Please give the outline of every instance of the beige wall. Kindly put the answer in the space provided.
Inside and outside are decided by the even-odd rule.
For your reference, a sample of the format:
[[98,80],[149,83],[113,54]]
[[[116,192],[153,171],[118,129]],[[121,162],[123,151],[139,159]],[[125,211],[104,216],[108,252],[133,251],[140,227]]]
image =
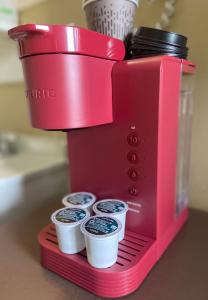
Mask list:
[[[208,8],[208,1],[202,0],[183,0],[177,2],[176,13],[172,20],[170,30],[182,33],[189,37],[190,54],[189,58],[197,64],[196,84],[195,99],[196,97],[193,133],[193,139],[191,173],[191,205],[208,211],[208,203],[207,199],[208,187],[208,158],[206,154],[206,149],[208,149],[208,103],[207,99],[208,87],[208,57],[207,53],[208,45],[208,40],[207,36],[208,28],[208,20],[207,16]],[[56,0],[49,0],[44,3],[25,11],[21,15],[22,23],[59,23],[66,24],[70,22],[74,22],[82,26],[85,26],[84,14],[80,8],[82,1]],[[36,131],[30,128],[25,103],[22,83],[15,85],[0,86],[0,128],[4,130],[13,130],[26,132],[41,133],[41,131]],[[152,5],[148,5],[146,0],[142,0],[140,8],[137,13],[136,20],[136,25],[154,26],[162,10],[163,0],[158,0]]]

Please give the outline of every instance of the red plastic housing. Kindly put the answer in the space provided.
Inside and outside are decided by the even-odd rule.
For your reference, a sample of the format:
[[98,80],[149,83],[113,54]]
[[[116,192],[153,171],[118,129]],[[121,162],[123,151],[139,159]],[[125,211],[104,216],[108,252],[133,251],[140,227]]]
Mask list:
[[155,239],[163,236],[170,225],[175,221],[176,215],[176,174],[178,127],[178,117],[182,71],[193,71],[194,66],[190,62],[167,56],[147,58],[119,62],[114,65],[112,77],[113,87],[113,117],[114,121],[112,124],[75,131],[68,131],[68,150],[70,165],[70,178],[71,190],[75,192],[80,190],[93,191],[99,199],[112,198],[122,199],[127,201],[131,209],[127,215],[127,230]]
[[55,25],[23,25],[9,31],[9,34],[12,39],[18,40],[24,75],[26,86],[26,96],[29,108],[32,127],[50,130],[60,130],[94,126],[98,125],[111,123],[113,121],[112,108],[112,79],[111,81],[112,68],[116,61],[123,59],[125,53],[124,48],[124,44],[119,40],[85,29],[74,27]]
[[81,55],[57,54],[47,54],[43,55],[33,56],[22,59],[22,63],[26,85],[26,97],[28,102],[31,122],[33,127],[38,128],[52,130],[86,127],[109,123],[113,122],[112,105],[112,82],[111,78],[112,68],[115,62],[111,60],[107,60]]
[[88,55],[92,57],[96,57],[118,61],[123,59],[125,54],[125,49],[122,41],[90,30],[78,27],[58,25],[25,24],[27,25],[22,25],[9,30],[9,37],[18,41],[19,47],[20,58],[33,55],[42,54],[60,53],[73,54]]
[[184,209],[180,215],[176,215],[176,171],[178,128],[178,114],[180,95],[181,72],[192,74],[195,66],[186,61],[165,56],[141,59],[116,63],[113,69],[113,108],[114,122],[108,125],[68,132],[68,147],[70,163],[70,174],[71,190],[75,192],[80,190],[93,191],[99,199],[108,197],[125,200],[129,205],[130,209],[127,215],[126,232],[125,238],[119,245],[119,254],[117,262],[113,267],[103,270],[92,268],[87,262],[85,252],[75,255],[65,255],[59,251],[53,226],[50,225],[41,232],[39,236],[43,266],[99,296],[112,298],[121,297],[129,294],[139,287],[151,269],[156,263],[187,219],[188,215],[188,208]]

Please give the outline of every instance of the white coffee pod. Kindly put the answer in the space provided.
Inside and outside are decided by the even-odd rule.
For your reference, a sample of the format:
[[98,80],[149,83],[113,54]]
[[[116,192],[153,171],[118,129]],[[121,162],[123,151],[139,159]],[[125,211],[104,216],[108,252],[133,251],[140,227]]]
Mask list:
[[105,199],[100,201],[99,201],[94,204],[93,209],[94,213],[98,215],[108,215],[112,216],[116,218],[120,221],[122,225],[122,229],[119,234],[119,241],[123,240],[124,239],[125,231],[126,218],[126,214],[128,210],[128,205],[123,201],[115,199]]
[[54,212],[51,217],[51,220],[55,225],[57,237],[60,250],[64,253],[70,254],[74,254],[79,252],[83,250],[85,248],[85,244],[84,237],[80,229],[80,226],[83,221],[90,215],[88,211],[86,209],[74,208],[63,208]]
[[118,236],[122,226],[119,220],[115,218],[107,216],[94,216],[87,219],[83,222],[81,226],[81,230],[84,235],[87,253],[87,257],[89,264],[96,268],[106,268],[110,267],[115,264],[117,259],[118,253]]
[[62,200],[63,205],[67,207],[81,208],[86,209],[89,211],[90,215],[92,214],[92,207],[95,201],[96,201],[96,197],[94,194],[86,192],[79,192],[75,193],[72,193],[68,195],[65,196]]

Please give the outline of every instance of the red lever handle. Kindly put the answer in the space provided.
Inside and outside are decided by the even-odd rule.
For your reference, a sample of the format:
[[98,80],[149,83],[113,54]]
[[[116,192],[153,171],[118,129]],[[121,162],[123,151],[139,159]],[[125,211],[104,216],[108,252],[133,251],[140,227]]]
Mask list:
[[50,32],[50,28],[48,25],[28,24],[26,25],[22,25],[14,28],[10,30],[9,30],[8,34],[10,38],[15,40],[18,39],[23,39],[29,36],[36,34],[43,34],[48,33]]

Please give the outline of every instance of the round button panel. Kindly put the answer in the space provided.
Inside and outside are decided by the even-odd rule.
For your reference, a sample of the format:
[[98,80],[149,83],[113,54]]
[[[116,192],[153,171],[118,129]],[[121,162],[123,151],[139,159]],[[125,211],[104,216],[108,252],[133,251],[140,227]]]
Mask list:
[[[129,133],[127,137],[127,142],[130,147],[129,151],[127,154],[127,158],[128,162],[132,165],[132,164],[136,165],[137,164],[139,160],[139,156],[137,151],[137,147],[139,146],[140,141],[138,136],[135,131],[130,133]],[[139,178],[139,174],[137,169],[136,166],[134,167],[129,169],[127,173],[130,180],[136,183],[136,182]],[[128,191],[128,192],[131,196],[136,197],[138,194],[138,189],[136,185],[129,186]],[[133,131],[136,127],[134,125],[134,129],[132,126],[131,128]]]
[[136,152],[134,151],[130,151],[127,155],[128,161],[131,163],[136,164],[138,161],[138,156]]
[[139,195],[138,194],[138,188],[137,190],[136,186],[132,186],[128,188],[130,189],[128,190],[130,195],[135,196]]
[[131,180],[136,181],[138,180],[138,173],[136,169],[132,168],[128,170],[128,175]]
[[130,133],[127,138],[127,141],[129,145],[133,146],[137,146],[139,142],[139,141],[138,137],[136,133]]

